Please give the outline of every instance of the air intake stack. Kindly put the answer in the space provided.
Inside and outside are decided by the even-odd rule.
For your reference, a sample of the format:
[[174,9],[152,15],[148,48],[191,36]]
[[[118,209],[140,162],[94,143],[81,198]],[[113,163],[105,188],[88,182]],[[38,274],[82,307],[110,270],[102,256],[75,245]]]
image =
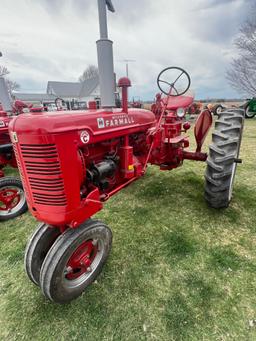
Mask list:
[[110,12],[114,12],[115,10],[112,4],[111,0],[98,0],[99,23],[100,33],[100,39],[96,42],[97,46],[98,63],[99,75],[100,88],[101,98],[101,106],[104,108],[110,108],[115,106],[115,82],[113,60],[113,42],[108,39],[107,16],[107,7]]

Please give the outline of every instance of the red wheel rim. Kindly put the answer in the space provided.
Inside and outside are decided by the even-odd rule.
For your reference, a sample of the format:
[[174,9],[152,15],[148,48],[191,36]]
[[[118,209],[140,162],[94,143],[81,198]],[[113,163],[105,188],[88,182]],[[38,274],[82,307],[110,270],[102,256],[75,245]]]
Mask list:
[[93,240],[89,240],[84,242],[77,248],[69,259],[66,268],[66,273],[65,278],[69,280],[73,280],[78,278],[83,274],[91,271],[91,265],[97,254],[98,250],[98,245],[97,241]]
[[20,190],[13,188],[4,188],[0,190],[0,211],[10,211],[17,206],[20,202],[21,197],[20,196]]

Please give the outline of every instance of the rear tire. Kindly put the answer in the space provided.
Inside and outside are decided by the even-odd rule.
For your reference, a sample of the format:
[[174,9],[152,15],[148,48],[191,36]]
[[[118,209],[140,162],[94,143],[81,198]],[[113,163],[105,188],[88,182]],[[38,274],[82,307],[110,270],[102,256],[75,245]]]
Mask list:
[[112,235],[111,231],[106,225],[99,221],[92,220],[88,220],[75,229],[69,229],[59,236],[49,251],[42,265],[40,276],[40,286],[45,297],[59,304],[67,303],[81,295],[84,290],[93,282],[100,273],[104,264],[106,261],[110,251],[112,242]]
[[22,184],[21,180],[17,178],[11,177],[5,177],[0,179],[0,221],[5,221],[16,217],[26,212],[27,210],[27,205],[25,195]]
[[239,157],[239,154],[242,137],[244,118],[244,110],[238,109],[226,109],[215,122],[215,129],[212,135],[212,143],[209,148],[209,154],[207,160],[207,165],[205,175],[205,198],[209,205],[214,208],[224,208],[228,206],[232,198],[232,194],[235,175],[237,163],[233,162]]
[[27,244],[26,250],[25,251],[24,264],[26,272],[29,278],[35,285],[39,285],[40,271],[44,260],[49,250],[53,244],[60,234],[60,230],[54,227],[50,227],[47,224],[41,223],[34,232],[31,237]]

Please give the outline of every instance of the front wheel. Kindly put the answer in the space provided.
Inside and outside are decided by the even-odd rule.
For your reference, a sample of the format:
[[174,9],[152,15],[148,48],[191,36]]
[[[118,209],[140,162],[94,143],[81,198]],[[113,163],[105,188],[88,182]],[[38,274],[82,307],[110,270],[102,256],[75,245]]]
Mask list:
[[245,107],[245,117],[251,119],[249,118],[253,118],[256,114],[256,113],[255,111],[251,111],[250,108],[250,103],[247,103]]
[[32,235],[29,240],[25,251],[24,264],[26,272],[29,278],[34,284],[39,285],[40,271],[44,260],[48,252],[53,244],[57,238],[61,233],[59,229],[55,227],[50,226],[44,223],[40,223],[37,228]]
[[23,188],[22,183],[19,179],[11,177],[5,177],[0,179],[0,221],[5,221],[16,217],[22,214],[27,211],[27,205],[25,195]]
[[44,295],[49,299],[57,303],[67,303],[81,295],[84,290],[93,282],[100,273],[110,251],[112,242],[112,234],[110,230],[106,225],[99,221],[92,220],[88,220],[76,229],[69,229],[59,236],[47,254],[41,268],[40,277],[40,286]]
[[212,111],[214,115],[219,116],[223,110],[225,108],[220,104],[216,104],[218,105],[213,106]]
[[209,148],[209,154],[207,160],[207,165],[205,175],[205,198],[209,205],[214,208],[223,208],[228,207],[232,197],[233,186],[242,137],[244,118],[244,110],[238,109],[227,109],[221,113],[215,124],[215,129],[212,135],[212,143]]

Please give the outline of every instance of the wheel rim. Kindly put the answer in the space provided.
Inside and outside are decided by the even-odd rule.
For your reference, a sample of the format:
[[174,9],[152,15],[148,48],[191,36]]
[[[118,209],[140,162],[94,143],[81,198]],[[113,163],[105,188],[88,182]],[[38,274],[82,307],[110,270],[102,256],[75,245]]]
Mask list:
[[222,111],[222,107],[220,106],[221,107],[217,107],[216,112],[218,114],[220,114]]
[[232,168],[232,171],[230,183],[229,190],[229,201],[231,200],[232,196],[234,181],[236,171],[237,165],[234,161]]
[[256,112],[250,111],[250,109],[249,105],[246,109],[246,116],[248,117],[252,117],[256,114],[254,113]]
[[23,206],[26,200],[25,197],[24,191],[18,187],[14,186],[6,186],[0,189],[0,216],[6,216],[14,214],[18,212]]
[[[235,175],[237,167],[237,163],[235,161],[232,166],[232,170],[230,182],[229,189],[229,201],[231,201],[232,197],[233,188]],[[239,140],[239,144],[237,150],[237,154],[236,152],[235,158],[238,158],[239,156],[241,143],[242,137],[243,127],[242,125],[242,130],[240,134]]]
[[68,289],[73,289],[80,286],[91,277],[96,270],[102,259],[104,252],[103,253],[104,244],[102,239],[91,239],[86,241],[79,245],[77,249],[72,254],[67,263],[63,273],[63,285]]

